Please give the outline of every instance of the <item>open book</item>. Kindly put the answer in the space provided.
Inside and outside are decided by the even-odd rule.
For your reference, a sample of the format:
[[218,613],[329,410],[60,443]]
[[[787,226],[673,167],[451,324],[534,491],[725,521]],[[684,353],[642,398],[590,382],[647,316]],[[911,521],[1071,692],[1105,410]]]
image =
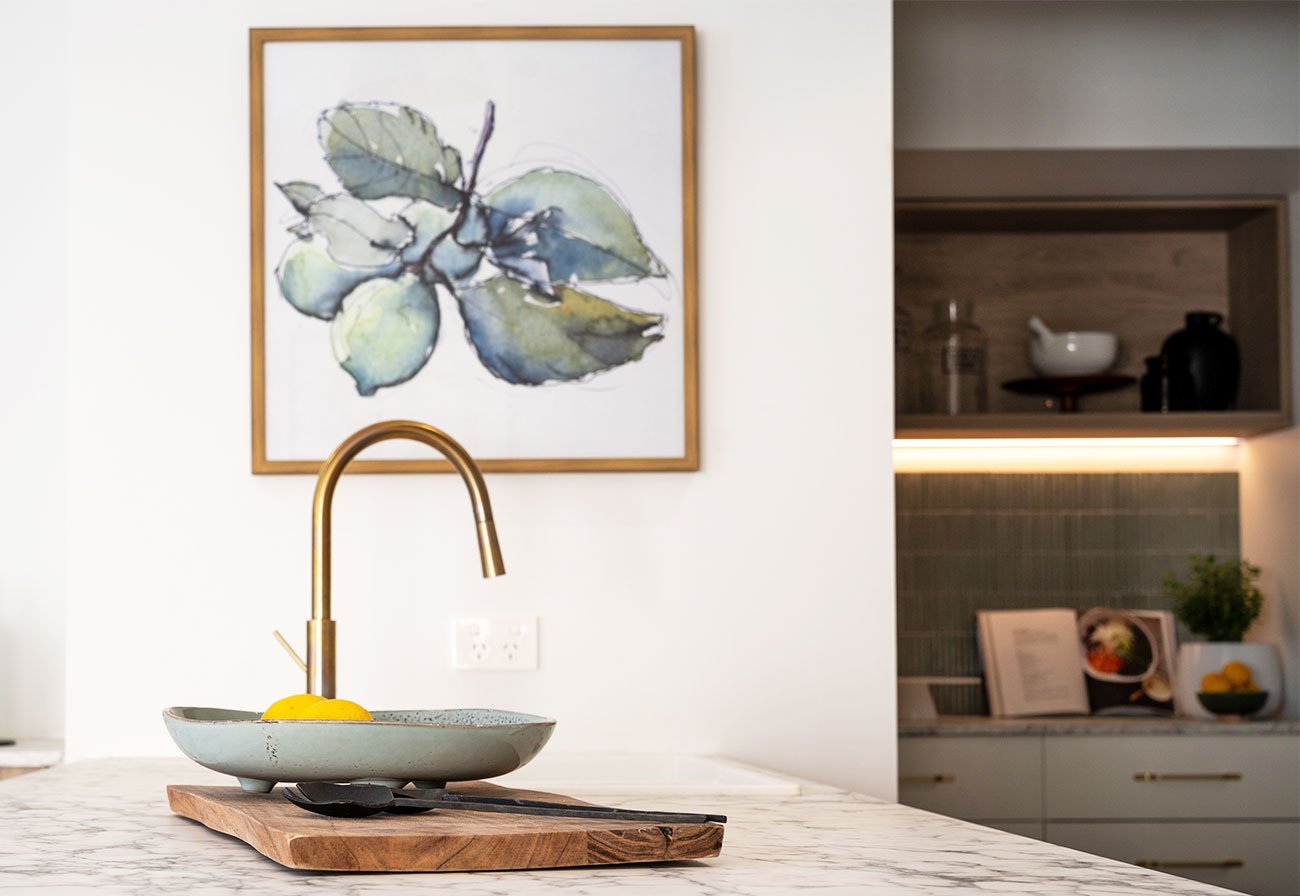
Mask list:
[[1080,614],[1070,608],[977,611],[977,633],[991,715],[1004,717],[1069,714],[1138,715],[1172,713],[1173,616],[1166,611],[1142,611],[1095,608]]
[[1076,611],[1068,609],[1036,609],[1019,611],[977,611],[977,631],[990,709],[992,716],[1017,716],[1089,713],[1088,698],[1080,663]]

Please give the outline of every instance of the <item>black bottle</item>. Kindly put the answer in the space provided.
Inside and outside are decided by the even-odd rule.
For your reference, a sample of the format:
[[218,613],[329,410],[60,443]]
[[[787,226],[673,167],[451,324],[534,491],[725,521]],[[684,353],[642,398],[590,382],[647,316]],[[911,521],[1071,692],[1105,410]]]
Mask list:
[[1167,360],[1167,370],[1171,379],[1185,376],[1191,381],[1191,409],[1204,411],[1225,410],[1232,408],[1236,398],[1240,368],[1240,356],[1235,340],[1220,328],[1224,316],[1216,312],[1189,312],[1186,316],[1186,328],[1170,335],[1162,345],[1162,354]]

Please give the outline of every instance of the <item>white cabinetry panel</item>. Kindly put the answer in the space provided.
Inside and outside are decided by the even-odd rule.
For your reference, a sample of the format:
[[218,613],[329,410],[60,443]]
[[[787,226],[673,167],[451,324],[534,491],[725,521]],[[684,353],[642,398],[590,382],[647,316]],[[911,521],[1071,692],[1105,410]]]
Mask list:
[[992,820],[1039,819],[1042,814],[1042,747],[1039,737],[962,737],[958,738],[910,738],[903,741],[899,756],[899,802],[953,817],[984,822]]

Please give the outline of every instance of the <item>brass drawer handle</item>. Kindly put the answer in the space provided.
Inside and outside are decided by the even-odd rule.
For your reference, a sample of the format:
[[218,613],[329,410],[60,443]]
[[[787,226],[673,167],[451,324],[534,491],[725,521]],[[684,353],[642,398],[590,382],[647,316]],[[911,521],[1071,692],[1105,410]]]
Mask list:
[[1203,869],[1221,869],[1240,868],[1244,867],[1244,861],[1237,859],[1229,859],[1220,861],[1172,861],[1150,860],[1138,860],[1135,864],[1140,867],[1157,870],[1184,868]]
[[956,780],[955,775],[943,773],[923,775],[914,775],[900,776],[900,783],[950,783]]
[[1174,773],[1138,772],[1133,775],[1135,781],[1144,782],[1175,781],[1236,781],[1242,779],[1242,774],[1238,772],[1208,773]]

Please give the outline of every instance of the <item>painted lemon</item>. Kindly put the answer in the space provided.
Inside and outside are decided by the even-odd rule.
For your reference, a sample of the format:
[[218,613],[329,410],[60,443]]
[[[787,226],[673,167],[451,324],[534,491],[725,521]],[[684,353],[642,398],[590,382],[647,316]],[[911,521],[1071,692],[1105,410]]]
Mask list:
[[297,719],[304,718],[303,714],[307,708],[326,699],[314,694],[295,694],[276,701],[263,713],[261,718],[265,720],[286,719]]
[[307,706],[300,718],[315,720],[333,720],[366,721],[372,720],[372,716],[365,708],[354,702],[341,699],[326,699]]

